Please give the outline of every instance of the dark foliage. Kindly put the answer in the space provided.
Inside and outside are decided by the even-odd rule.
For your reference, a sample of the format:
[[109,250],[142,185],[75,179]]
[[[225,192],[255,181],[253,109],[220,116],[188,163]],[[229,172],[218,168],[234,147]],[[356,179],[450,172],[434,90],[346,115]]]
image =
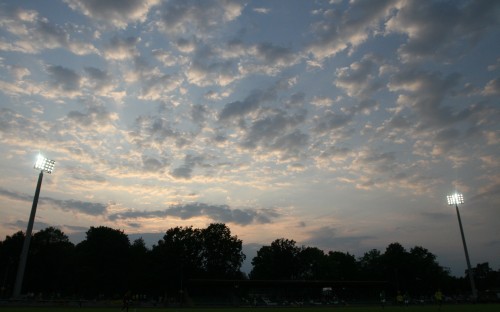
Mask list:
[[[145,294],[170,301],[182,302],[185,285],[191,280],[239,280],[247,278],[240,270],[245,257],[242,251],[242,241],[232,234],[225,224],[216,223],[202,229],[190,227],[177,227],[169,229],[157,244],[148,249],[142,238],[131,242],[123,231],[106,227],[92,227],[87,231],[85,240],[75,246],[64,233],[52,226],[34,234],[29,252],[22,293],[31,293],[48,299],[61,297],[94,299],[103,298],[120,298],[128,291],[137,294]],[[304,281],[386,281],[384,288],[387,294],[403,291],[416,296],[430,296],[438,287],[448,294],[469,293],[468,281],[465,277],[455,278],[436,261],[436,256],[423,247],[415,246],[408,251],[399,243],[391,243],[384,252],[374,249],[357,259],[351,254],[338,251],[325,252],[315,247],[299,246],[292,240],[281,238],[261,248],[252,260],[253,268],[249,275],[250,279],[269,281],[283,280]],[[0,241],[0,266],[1,298],[7,298],[11,296],[24,236],[21,231]],[[488,263],[480,263],[473,269],[478,289],[487,297],[488,290],[500,287],[500,271],[491,270]]]

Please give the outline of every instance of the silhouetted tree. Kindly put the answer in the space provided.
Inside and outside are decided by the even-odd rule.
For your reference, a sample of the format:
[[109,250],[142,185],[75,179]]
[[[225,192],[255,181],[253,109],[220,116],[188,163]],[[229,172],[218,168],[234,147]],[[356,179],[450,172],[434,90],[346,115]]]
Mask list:
[[245,256],[242,251],[242,241],[231,235],[230,229],[226,225],[220,224],[210,224],[206,229],[196,229],[192,227],[176,227],[168,230],[162,239],[158,241],[158,244],[153,246],[151,253],[153,264],[154,277],[153,283],[166,292],[165,296],[176,297],[177,293],[182,290],[186,281],[192,278],[204,278],[231,279],[243,277],[240,269]]
[[386,280],[392,283],[397,290],[401,290],[406,288],[407,275],[409,267],[408,264],[408,254],[404,247],[399,243],[392,243],[387,246],[385,253],[382,256],[382,268],[381,268],[384,272]]
[[[23,289],[50,297],[59,294],[63,296],[83,295],[89,298],[119,298],[128,290],[166,297],[181,298],[183,286],[189,278],[241,278],[241,265],[245,257],[242,251],[242,241],[232,234],[225,224],[215,223],[204,229],[196,229],[192,227],[177,227],[167,230],[162,239],[149,250],[141,237],[131,244],[128,237],[123,231],[105,227],[90,227],[84,240],[75,247],[63,232],[51,226],[34,234],[28,258]],[[389,244],[383,254],[377,249],[370,250],[357,260],[350,254],[337,251],[325,252],[315,247],[297,246],[295,241],[281,238],[261,248],[252,260],[253,268],[250,274],[251,279],[310,279],[388,281],[387,294],[388,298],[398,290],[409,292],[411,296],[430,295],[439,287],[447,294],[460,293],[465,294],[470,292],[468,279],[450,277],[448,269],[440,266],[433,254],[421,246],[415,246],[408,251],[399,243]],[[11,295],[25,234],[20,231],[0,242],[0,268],[1,296],[5,298]],[[500,271],[491,270],[488,263],[482,263],[473,268],[479,291],[500,287]],[[213,294],[221,295],[223,291]]]
[[213,278],[239,278],[243,276],[240,269],[243,262],[246,257],[242,251],[242,241],[235,236],[231,236],[230,230],[225,224],[219,223],[209,224],[207,228],[201,230],[202,246],[202,257],[203,267],[206,277]]
[[201,231],[192,227],[176,227],[168,230],[162,239],[158,241],[158,245],[154,245],[152,249],[152,259],[154,267],[154,284],[168,294],[165,295],[177,297],[177,293],[183,289],[186,280],[193,277],[199,277],[203,271],[202,268],[202,248]]
[[305,247],[300,250],[299,256],[299,274],[298,278],[308,280],[319,280],[325,278],[325,273],[327,270],[327,257],[323,251],[316,247]]
[[358,266],[356,260],[356,258],[348,253],[345,253],[337,251],[329,251],[327,258],[327,270],[325,274],[326,279],[337,280],[356,280],[358,275]]
[[299,278],[303,275],[300,271],[301,265],[298,256],[301,251],[294,240],[290,240],[283,238],[272,241],[271,246],[264,246],[259,249],[256,256],[252,260],[253,269],[250,274],[251,279],[294,279]]
[[25,236],[22,231],[18,231],[11,236],[6,236],[5,240],[0,241],[0,270],[1,284],[0,295],[2,298],[6,298],[11,297],[14,285],[19,261],[19,257],[21,252]]
[[92,297],[99,295],[109,297],[111,296],[120,297],[126,292],[129,287],[129,277],[128,254],[130,246],[129,238],[123,231],[114,229],[107,227],[102,226],[98,227],[91,227],[86,234],[86,239],[77,245],[76,248],[78,271],[78,285],[80,286],[79,293]]
[[153,285],[150,283],[153,278],[153,272],[151,268],[152,264],[151,257],[151,251],[147,247],[145,242],[143,238],[139,238],[134,240],[129,250],[129,269],[128,274],[129,286],[129,290],[135,293],[139,293],[147,291],[149,292],[154,291]]
[[29,262],[24,278],[23,288],[30,292],[38,294],[42,293],[46,296],[54,297],[60,295],[71,295],[74,291],[73,287],[74,265],[74,245],[70,242],[68,237],[60,230],[53,227],[49,227],[34,234],[31,242],[28,260]]
[[445,287],[446,280],[449,275],[448,271],[443,268],[437,263],[435,255],[431,253],[426,249],[420,246],[411,247],[409,254],[409,260],[408,264],[410,267],[409,275],[405,278],[409,281],[409,287],[415,294],[429,294],[437,289]]
[[385,272],[382,266],[382,255],[380,251],[376,249],[372,249],[364,254],[358,261],[359,273],[362,279],[369,280],[378,280],[380,281],[385,279]]
[[491,269],[488,262],[484,262],[486,263],[481,263],[477,264],[475,268],[472,268],[477,287],[480,292],[491,291],[500,288],[500,270],[496,271]]

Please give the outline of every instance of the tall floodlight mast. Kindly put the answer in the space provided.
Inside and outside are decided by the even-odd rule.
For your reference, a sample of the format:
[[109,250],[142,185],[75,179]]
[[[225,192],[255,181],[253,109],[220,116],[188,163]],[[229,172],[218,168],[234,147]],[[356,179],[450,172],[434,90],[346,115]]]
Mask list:
[[40,191],[44,172],[51,174],[54,168],[55,164],[55,160],[50,160],[46,158],[39,154],[35,163],[34,169],[40,170],[38,181],[34,198],[24,241],[21,253],[14,288],[13,295],[14,299],[20,297],[23,281],[26,264],[32,233]]
[[464,251],[466,259],[467,267],[467,274],[469,277],[471,288],[473,301],[477,299],[477,291],[475,285],[473,273],[471,266],[470,261],[469,255],[466,242],[462,224],[458,206],[460,204],[464,204],[464,200],[463,195],[459,193],[457,193],[447,196],[448,205],[455,206],[459,224]]

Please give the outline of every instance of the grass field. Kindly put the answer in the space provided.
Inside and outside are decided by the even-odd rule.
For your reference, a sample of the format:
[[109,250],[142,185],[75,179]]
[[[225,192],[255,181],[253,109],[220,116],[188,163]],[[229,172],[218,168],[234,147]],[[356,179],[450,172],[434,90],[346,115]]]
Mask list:
[[[272,312],[376,312],[386,311],[391,312],[429,312],[433,311],[454,312],[496,312],[500,311],[500,304],[477,304],[475,305],[443,305],[440,310],[439,307],[434,305],[401,307],[397,306],[388,306],[383,309],[377,306],[367,307],[350,306],[344,307],[303,307],[283,308],[279,307],[271,308],[145,308],[141,307],[137,308],[131,307],[128,312],[227,312],[231,311],[244,312],[262,312],[272,310]],[[121,311],[120,307],[96,308],[60,307],[4,307],[0,306],[0,312],[93,312],[104,312]]]

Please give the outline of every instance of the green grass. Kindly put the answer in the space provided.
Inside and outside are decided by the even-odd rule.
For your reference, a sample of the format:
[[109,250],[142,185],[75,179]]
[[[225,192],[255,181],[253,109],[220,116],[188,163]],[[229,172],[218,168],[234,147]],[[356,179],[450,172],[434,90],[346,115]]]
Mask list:
[[[153,308],[133,307],[129,308],[129,312],[227,312],[231,311],[244,312],[332,312],[379,312],[383,311],[394,312],[435,312],[495,312],[500,311],[500,304],[478,304],[474,305],[443,305],[440,310],[436,305],[400,307],[394,306],[389,306],[384,309],[378,306],[364,307],[355,306],[339,307],[297,307],[289,308],[285,307],[267,308]],[[1,312],[95,312],[102,312],[121,311],[120,306],[104,308],[91,308],[85,307],[81,308],[75,307],[0,307]]]

